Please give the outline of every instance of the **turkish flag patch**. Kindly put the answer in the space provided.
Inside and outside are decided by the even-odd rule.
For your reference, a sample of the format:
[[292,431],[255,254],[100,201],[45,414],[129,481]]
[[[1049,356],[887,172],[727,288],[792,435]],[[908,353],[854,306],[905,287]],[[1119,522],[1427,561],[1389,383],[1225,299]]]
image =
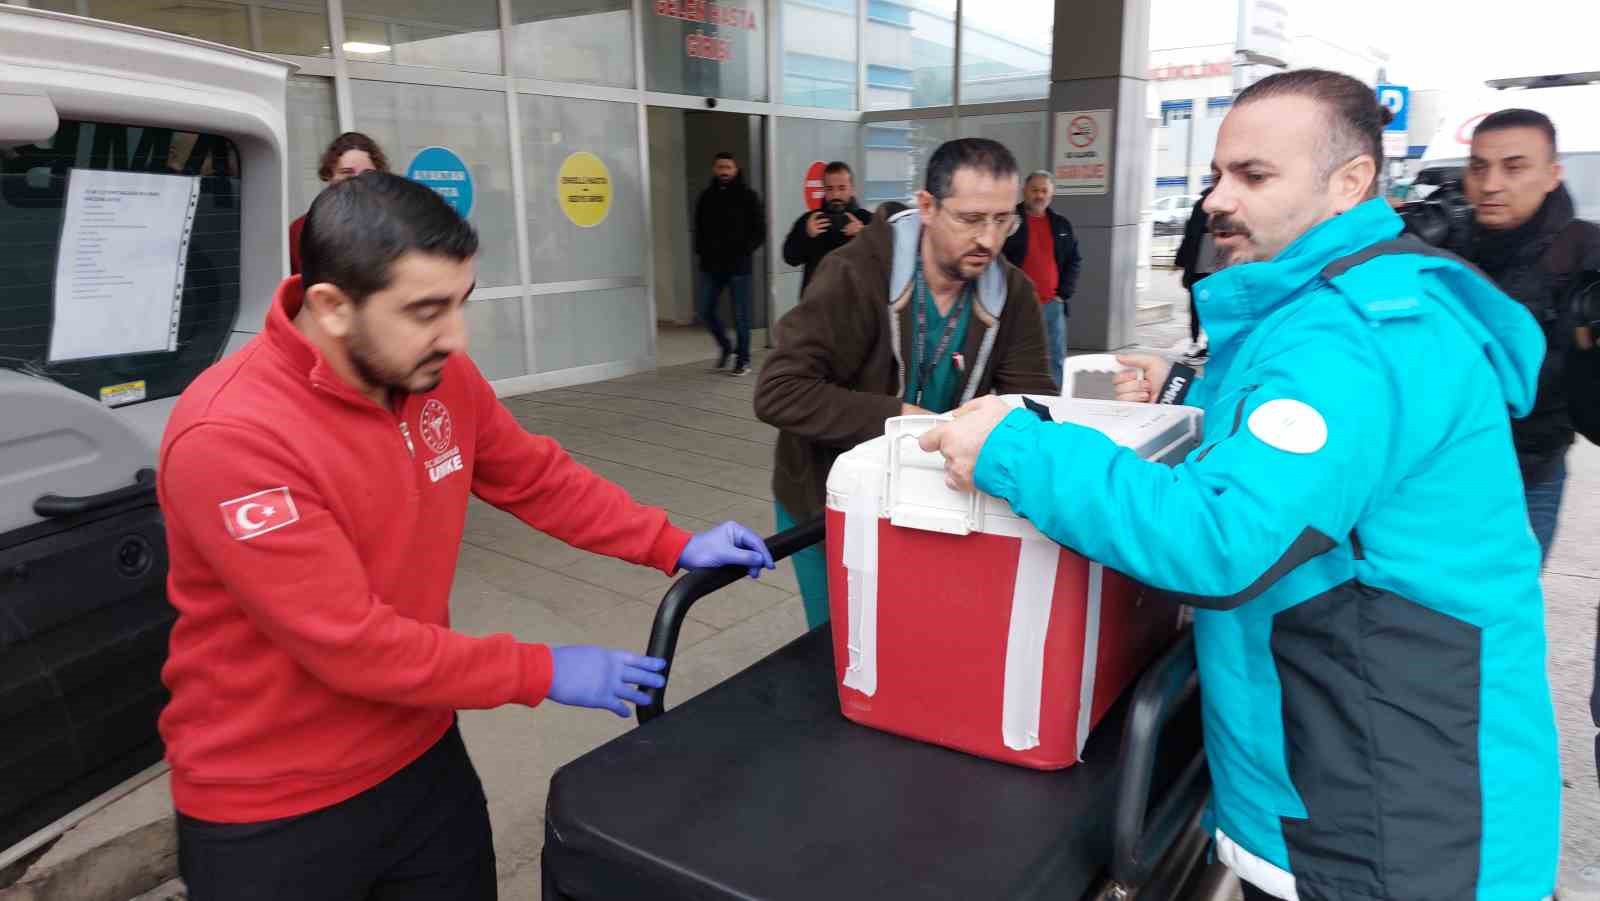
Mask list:
[[299,516],[287,486],[260,491],[240,498],[223,502],[219,505],[226,529],[236,540],[248,540],[278,529],[298,521]]

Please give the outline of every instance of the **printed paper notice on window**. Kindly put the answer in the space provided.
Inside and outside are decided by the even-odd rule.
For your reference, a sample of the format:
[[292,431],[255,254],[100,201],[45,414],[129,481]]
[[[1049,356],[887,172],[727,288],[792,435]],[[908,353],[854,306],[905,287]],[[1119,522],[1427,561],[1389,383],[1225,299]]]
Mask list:
[[201,183],[198,177],[75,169],[70,174],[61,243],[57,259],[49,358],[53,362],[176,350],[188,250]]

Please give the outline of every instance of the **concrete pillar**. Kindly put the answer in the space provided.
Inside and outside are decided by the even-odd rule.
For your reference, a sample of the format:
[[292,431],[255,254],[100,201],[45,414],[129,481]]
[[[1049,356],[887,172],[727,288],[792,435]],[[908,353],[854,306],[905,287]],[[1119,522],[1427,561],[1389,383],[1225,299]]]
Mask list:
[[1068,333],[1069,344],[1075,349],[1108,350],[1124,347],[1135,341],[1139,226],[1146,182],[1151,178],[1149,149],[1152,136],[1145,121],[1149,51],[1150,0],[1056,0],[1051,92],[1049,97],[1051,158],[1055,160],[1055,121],[1057,112],[1112,109],[1112,166],[1106,193],[1055,197],[1052,208],[1072,221],[1084,260],[1077,291],[1072,301]]

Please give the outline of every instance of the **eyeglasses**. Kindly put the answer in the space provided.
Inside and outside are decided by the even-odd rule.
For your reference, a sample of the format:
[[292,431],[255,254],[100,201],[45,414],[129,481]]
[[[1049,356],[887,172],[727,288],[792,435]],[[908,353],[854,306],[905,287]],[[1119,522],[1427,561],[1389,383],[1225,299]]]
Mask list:
[[1018,230],[1021,220],[1013,211],[988,215],[978,212],[961,212],[940,203],[940,209],[949,216],[962,232],[970,236],[995,228],[1008,238]]

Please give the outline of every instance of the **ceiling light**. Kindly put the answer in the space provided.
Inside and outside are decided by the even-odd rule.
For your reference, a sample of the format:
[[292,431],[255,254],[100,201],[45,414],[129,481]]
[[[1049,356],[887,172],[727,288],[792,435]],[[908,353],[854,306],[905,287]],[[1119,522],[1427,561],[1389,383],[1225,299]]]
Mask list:
[[342,46],[345,52],[359,54],[374,54],[385,53],[391,50],[390,45],[357,41],[346,41]]

